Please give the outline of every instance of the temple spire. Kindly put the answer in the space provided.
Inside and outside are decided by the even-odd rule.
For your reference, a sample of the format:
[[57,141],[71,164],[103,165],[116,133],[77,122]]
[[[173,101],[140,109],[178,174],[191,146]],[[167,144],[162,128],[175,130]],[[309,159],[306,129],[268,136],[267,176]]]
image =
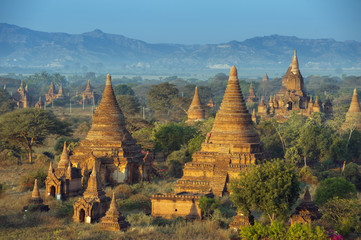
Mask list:
[[35,179],[34,186],[32,193],[32,199],[40,199],[40,193],[38,188],[37,179]]
[[71,165],[69,158],[69,155],[68,155],[66,142],[64,141],[63,151],[62,152],[58,166],[58,168],[60,168],[67,169],[68,165]]
[[205,119],[205,112],[200,100],[198,93],[198,88],[196,85],[194,96],[191,104],[187,113],[188,114],[188,118],[187,122],[191,122]]
[[294,50],[294,54],[292,58],[291,67],[291,71],[293,74],[297,74],[295,73],[299,72],[299,68],[298,61],[296,53],[296,50]]
[[96,165],[96,161],[94,161],[94,163],[93,168],[88,181],[87,188],[83,195],[84,195],[84,198],[98,198],[105,194],[101,187],[101,184],[97,174]]
[[355,88],[353,92],[352,100],[350,106],[350,107],[348,111],[348,113],[357,112],[361,112],[360,107],[358,96],[356,88]]
[[109,74],[107,74],[106,83],[106,85],[112,85],[111,80],[111,75]]

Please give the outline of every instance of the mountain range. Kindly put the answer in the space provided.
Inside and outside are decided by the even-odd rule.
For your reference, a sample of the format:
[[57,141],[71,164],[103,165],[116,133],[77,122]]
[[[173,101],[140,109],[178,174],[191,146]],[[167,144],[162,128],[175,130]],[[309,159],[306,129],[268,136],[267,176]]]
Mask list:
[[261,75],[269,69],[285,71],[290,63],[294,50],[296,48],[301,70],[328,70],[340,73],[346,70],[352,70],[361,71],[361,42],[353,41],[346,41],[342,42],[331,39],[303,39],[292,36],[284,36],[276,35],[256,37],[242,41],[231,41],[226,43],[197,45],[171,44],[153,44],[119,35],[105,33],[100,30],[79,34],[55,33],[42,32],[0,22],[0,72],[8,72],[13,69],[28,71],[37,71],[41,70],[73,73],[88,72],[116,72],[126,74],[159,74],[213,72],[228,69],[233,65],[246,69],[261,69]]

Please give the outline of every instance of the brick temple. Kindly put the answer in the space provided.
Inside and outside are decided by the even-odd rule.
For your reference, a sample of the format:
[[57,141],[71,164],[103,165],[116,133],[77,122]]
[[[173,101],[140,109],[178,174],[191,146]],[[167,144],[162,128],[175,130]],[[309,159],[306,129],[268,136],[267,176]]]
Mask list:
[[201,121],[205,119],[205,111],[200,100],[198,93],[198,88],[196,85],[194,96],[191,104],[187,113],[188,115],[188,117],[187,122],[189,123],[197,121]]

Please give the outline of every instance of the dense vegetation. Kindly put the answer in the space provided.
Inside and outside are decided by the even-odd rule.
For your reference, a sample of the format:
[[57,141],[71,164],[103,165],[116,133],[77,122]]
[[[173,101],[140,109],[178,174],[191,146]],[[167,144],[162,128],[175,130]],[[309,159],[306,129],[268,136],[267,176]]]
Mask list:
[[[63,141],[67,141],[70,153],[85,136],[90,126],[93,108],[92,104],[78,105],[74,97],[71,114],[67,103],[62,106],[48,106],[47,110],[33,109],[16,110],[9,93],[17,90],[20,81],[6,77],[0,79],[0,86],[7,84],[7,91],[0,89],[0,210],[0,226],[0,231],[10,238],[21,238],[36,231],[40,238],[61,237],[66,239],[133,238],[175,239],[187,236],[191,239],[224,239],[237,236],[227,227],[238,211],[252,211],[256,219],[256,225],[241,230],[241,236],[248,240],[252,237],[292,239],[300,233],[310,239],[324,239],[336,237],[338,233],[350,238],[360,237],[361,231],[360,193],[361,187],[361,133],[352,127],[342,127],[354,87],[361,88],[361,77],[349,76],[336,77],[312,76],[305,78],[305,84],[308,92],[324,101],[328,97],[332,100],[334,112],[331,117],[317,112],[311,119],[293,112],[283,124],[272,120],[263,120],[255,127],[259,134],[266,154],[272,160],[242,173],[232,187],[233,194],[229,197],[209,199],[203,197],[199,205],[205,213],[205,222],[190,223],[181,218],[170,220],[157,219],[150,216],[150,196],[158,192],[171,193],[176,180],[182,176],[184,164],[191,161],[193,152],[199,151],[207,133],[211,130],[215,114],[224,94],[228,78],[226,74],[217,74],[206,81],[179,78],[175,76],[153,80],[139,78],[113,77],[113,86],[118,103],[125,115],[127,128],[143,149],[155,153],[154,167],[157,173],[153,176],[152,183],[141,183],[130,186],[124,185],[106,189],[108,196],[112,190],[116,193],[118,206],[134,228],[126,233],[106,233],[87,226],[71,223],[73,198],[66,202],[49,202],[52,210],[46,214],[22,216],[19,212],[30,194],[25,190],[31,189],[33,181],[37,177],[41,188],[50,160],[58,161]],[[100,96],[104,88],[105,76],[90,73],[65,77],[59,74],[42,73],[26,76],[12,75],[28,84],[32,97],[44,96],[53,80],[58,89],[61,83],[71,97],[77,92],[83,91],[88,80]],[[309,226],[299,225],[288,227],[284,224],[292,213],[306,187],[310,188],[312,198],[318,205],[323,215],[322,219]],[[217,108],[206,108],[206,120],[189,126],[185,123],[187,111],[197,85],[202,103],[207,103],[212,96]],[[276,93],[280,87],[280,77],[264,83],[255,78],[252,83],[257,95],[267,97]],[[250,79],[241,79],[240,84],[245,97],[248,91]],[[17,201],[11,206],[8,201]],[[17,229],[23,225],[24,231]],[[26,159],[34,164],[27,164]],[[248,105],[250,110],[255,106]]]

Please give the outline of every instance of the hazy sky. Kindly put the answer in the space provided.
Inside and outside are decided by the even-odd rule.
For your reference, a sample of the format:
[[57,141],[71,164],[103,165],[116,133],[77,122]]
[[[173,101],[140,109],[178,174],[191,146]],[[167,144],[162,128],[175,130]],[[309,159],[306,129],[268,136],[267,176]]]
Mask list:
[[63,32],[77,34],[99,29],[104,32],[118,34],[152,43],[183,43],[188,44],[221,43],[236,40],[240,41],[257,36],[262,36],[274,34],[293,36],[304,38],[333,38],[340,41],[349,40],[361,41],[361,0],[246,0],[108,0],[0,0],[0,21],[36,30],[50,32]]

